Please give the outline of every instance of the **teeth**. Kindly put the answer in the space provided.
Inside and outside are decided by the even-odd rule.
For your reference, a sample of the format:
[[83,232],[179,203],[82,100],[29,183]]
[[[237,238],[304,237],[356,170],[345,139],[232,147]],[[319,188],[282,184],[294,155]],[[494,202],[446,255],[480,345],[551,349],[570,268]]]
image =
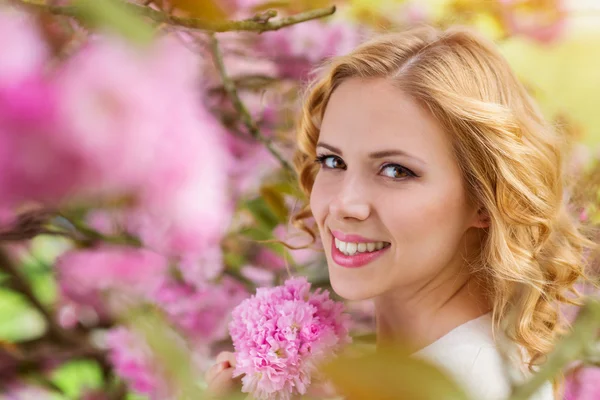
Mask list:
[[336,238],[334,240],[336,248],[338,248],[343,254],[348,255],[353,255],[357,253],[368,252],[372,252],[376,250],[380,250],[387,245],[385,242],[356,243],[348,242],[344,242]]
[[348,243],[346,247],[346,251],[348,255],[354,255],[357,251],[357,243]]

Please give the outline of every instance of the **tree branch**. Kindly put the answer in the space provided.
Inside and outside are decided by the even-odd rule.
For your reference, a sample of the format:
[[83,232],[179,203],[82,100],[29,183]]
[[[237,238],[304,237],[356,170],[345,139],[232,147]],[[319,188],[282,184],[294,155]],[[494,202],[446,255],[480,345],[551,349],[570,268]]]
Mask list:
[[[267,31],[277,30],[295,24],[332,15],[336,9],[334,6],[312,10],[287,17],[281,18],[273,22],[269,19],[275,15],[273,11],[263,14],[263,18],[254,18],[236,21],[218,20],[209,20],[197,18],[189,18],[176,16],[165,13],[146,6],[123,2],[123,6],[132,12],[150,19],[158,23],[164,23],[192,29],[202,30],[212,32],[243,31],[248,31],[261,33]],[[54,14],[77,18],[80,16],[78,7],[70,5],[65,6],[44,4],[31,0],[16,0],[26,6]]]
[[271,140],[263,136],[255,122],[251,117],[250,113],[241,100],[239,96],[235,85],[232,79],[228,75],[224,64],[223,57],[218,41],[214,34],[210,34],[210,46],[214,63],[220,75],[224,88],[233,104],[234,107],[239,114],[244,124],[252,136],[254,138],[264,144],[271,153],[281,164],[285,169],[293,175],[294,169],[273,146]]

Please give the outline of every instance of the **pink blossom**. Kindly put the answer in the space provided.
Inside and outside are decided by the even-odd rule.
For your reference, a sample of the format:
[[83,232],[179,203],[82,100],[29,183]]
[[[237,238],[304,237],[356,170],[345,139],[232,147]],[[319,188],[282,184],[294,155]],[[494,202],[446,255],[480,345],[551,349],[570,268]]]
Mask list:
[[250,280],[257,286],[263,286],[267,287],[272,286],[275,277],[273,272],[267,269],[251,265],[247,265],[242,267],[240,271],[241,275]]
[[361,41],[361,36],[357,28],[343,22],[336,22],[326,23],[319,20],[313,20],[300,24],[293,25],[285,29],[263,33],[259,48],[266,54],[277,62],[281,77],[304,80],[311,69],[318,63],[327,57],[345,54],[354,48]]
[[501,14],[503,20],[509,33],[513,35],[524,35],[536,41],[547,44],[554,42],[561,37],[565,30],[567,25],[567,14],[565,8],[564,0],[555,0],[553,5],[543,4],[536,6],[519,6],[519,2],[515,0],[501,0],[502,7]]
[[0,85],[0,190],[3,194],[0,206],[3,210],[30,200],[46,203],[57,203],[74,198],[78,200],[94,197],[96,201],[125,197],[132,200],[124,226],[143,240],[144,244],[166,255],[200,257],[204,251],[217,243],[230,221],[232,205],[227,193],[230,158],[224,140],[226,133],[214,116],[207,111],[199,95],[199,60],[178,41],[166,38],[147,48],[136,48],[113,37],[94,37],[76,54],[54,70],[42,76],[38,74],[10,85]]
[[61,136],[62,126],[56,107],[60,95],[53,83],[42,77],[32,77],[10,85],[0,86],[0,191],[3,195],[0,201],[11,206],[16,206],[26,201],[38,201],[46,203],[55,203],[73,191],[75,187],[85,181],[84,167],[87,163],[83,156],[72,151]]
[[53,393],[41,387],[25,384],[27,383],[14,382],[14,383],[7,385],[3,390],[1,399],[6,400],[51,400],[56,398]]
[[137,187],[151,166],[157,149],[170,121],[163,103],[155,97],[167,88],[160,85],[155,71],[148,65],[150,56],[115,38],[97,38],[89,43],[78,53],[66,62],[57,72],[56,83],[60,95],[59,110],[66,128],[63,146],[70,147],[88,161],[90,178],[94,178],[92,190],[122,193]]
[[574,372],[567,375],[565,385],[565,391],[564,400],[595,400],[600,398],[600,368],[586,367],[576,369]]
[[242,391],[248,393],[259,400],[272,399],[290,399],[292,395],[305,394],[317,364],[338,351],[342,345],[349,343],[348,326],[349,320],[347,315],[343,313],[343,304],[331,300],[327,291],[310,292],[310,285],[305,278],[294,278],[286,281],[284,285],[271,288],[258,288],[256,294],[243,302],[232,312],[233,320],[228,327],[235,347],[237,364],[233,376],[244,375],[242,379]]
[[168,398],[169,388],[164,378],[164,371],[160,371],[160,365],[153,355],[151,350],[143,339],[133,332],[123,327],[118,327],[109,331],[106,335],[106,344],[109,351],[109,356],[111,363],[115,368],[116,373],[126,381],[136,393],[150,395],[151,399],[160,400]]
[[[168,267],[166,259],[160,255],[148,250],[123,247],[107,247],[97,249],[75,250],[67,252],[58,259],[56,265],[56,271],[62,295],[65,299],[77,304],[91,307],[102,313],[107,311],[101,297],[103,293],[112,290],[125,289],[128,295],[146,298],[153,293],[162,283]],[[67,325],[70,318],[67,313],[64,320]]]
[[0,7],[0,47],[2,51],[2,57],[0,57],[0,87],[11,83],[16,84],[31,77],[40,75],[49,55],[49,49],[44,41],[32,15],[2,3]]
[[177,327],[198,344],[207,344],[216,340],[227,338],[227,326],[231,310],[247,297],[248,293],[242,285],[230,278],[224,277],[219,284],[206,284],[201,287],[195,287],[189,284],[178,282],[166,282],[153,294],[153,300],[162,308]]

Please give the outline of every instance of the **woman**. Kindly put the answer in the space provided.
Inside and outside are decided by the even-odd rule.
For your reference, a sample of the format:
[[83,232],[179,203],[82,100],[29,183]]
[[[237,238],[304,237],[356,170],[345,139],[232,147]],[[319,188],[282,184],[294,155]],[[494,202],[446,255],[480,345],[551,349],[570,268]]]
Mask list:
[[[309,88],[300,125],[295,163],[301,186],[311,201],[296,219],[297,224],[313,216],[324,246],[332,286],[336,293],[349,300],[375,299],[378,341],[400,340],[413,346],[414,355],[436,363],[458,381],[474,399],[502,399],[510,393],[506,367],[523,380],[552,349],[561,327],[557,305],[566,302],[575,282],[584,275],[581,254],[586,242],[569,218],[563,199],[561,138],[542,117],[535,104],[493,45],[463,27],[440,31],[426,26],[406,32],[382,35],[363,44],[349,54],[330,60]],[[212,390],[221,393],[231,385],[232,353],[223,353],[207,375]],[[554,399],[549,381],[536,395],[538,400]],[[509,356],[504,367],[503,355]]]

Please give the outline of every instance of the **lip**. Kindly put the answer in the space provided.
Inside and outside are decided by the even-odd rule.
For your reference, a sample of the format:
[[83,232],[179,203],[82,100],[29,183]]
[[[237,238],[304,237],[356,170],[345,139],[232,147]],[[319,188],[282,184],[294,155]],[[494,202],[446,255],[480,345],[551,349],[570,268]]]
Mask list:
[[[361,243],[379,242],[381,240],[377,240],[363,237],[359,235],[353,234],[345,234],[341,232],[336,230],[332,230],[331,232],[333,236],[339,240],[346,242]],[[387,242],[382,241],[382,242],[387,243]]]
[[332,257],[334,262],[342,267],[347,268],[359,268],[365,266],[383,255],[391,246],[387,246],[379,250],[372,252],[359,253],[355,253],[355,255],[349,256],[342,253],[335,245],[335,239],[332,238],[331,242],[331,251]]

